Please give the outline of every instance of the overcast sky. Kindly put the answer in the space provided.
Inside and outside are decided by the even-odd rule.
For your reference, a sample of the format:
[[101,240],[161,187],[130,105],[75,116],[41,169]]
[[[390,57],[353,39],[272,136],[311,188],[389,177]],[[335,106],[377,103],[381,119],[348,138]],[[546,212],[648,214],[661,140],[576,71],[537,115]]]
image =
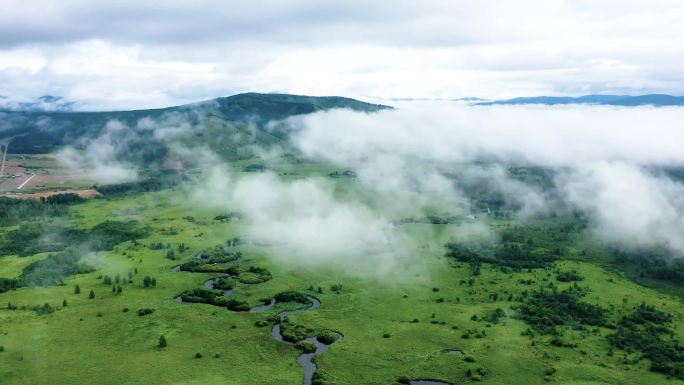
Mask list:
[[684,0],[580,0],[572,1],[540,0],[492,1],[428,0],[261,1],[35,0],[24,1],[0,0],[0,95],[13,99],[26,99],[48,94],[63,96],[89,109],[142,108],[172,105],[249,91],[351,96],[363,99],[419,97],[450,98],[473,96],[492,98],[538,95],[578,95],[592,93],[617,93],[622,94],[661,93],[684,94]]

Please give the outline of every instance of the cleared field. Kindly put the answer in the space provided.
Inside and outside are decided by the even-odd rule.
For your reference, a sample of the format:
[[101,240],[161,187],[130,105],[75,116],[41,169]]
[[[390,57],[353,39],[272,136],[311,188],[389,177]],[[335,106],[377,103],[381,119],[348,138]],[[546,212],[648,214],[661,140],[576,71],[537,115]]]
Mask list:
[[39,191],[62,189],[82,189],[85,187],[91,187],[94,183],[83,170],[71,169],[66,169],[61,166],[55,158],[53,154],[41,154],[39,155],[8,155],[7,162],[5,166],[5,177],[0,178],[0,192],[16,192],[29,193]]

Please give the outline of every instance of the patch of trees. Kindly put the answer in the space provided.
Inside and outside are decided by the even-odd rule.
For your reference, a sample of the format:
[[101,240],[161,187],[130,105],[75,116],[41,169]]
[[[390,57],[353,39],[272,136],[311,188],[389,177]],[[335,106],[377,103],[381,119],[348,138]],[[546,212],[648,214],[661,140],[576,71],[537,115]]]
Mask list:
[[274,298],[277,302],[295,302],[305,304],[311,304],[311,301],[307,295],[296,291],[285,291],[275,295]]
[[203,250],[198,253],[196,257],[203,260],[207,260],[207,263],[222,263],[231,262],[241,258],[242,254],[238,251],[239,252],[234,252],[230,250],[230,243],[222,245],[218,245],[208,249]]
[[0,226],[10,226],[20,223],[24,223],[29,219],[39,217],[54,217],[66,215],[69,209],[63,205],[58,205],[46,204],[40,201],[32,199],[19,199],[4,197],[0,197]]
[[315,343],[305,340],[301,340],[296,343],[295,342],[295,347],[299,349],[304,353],[311,353],[315,352],[317,348]]
[[12,278],[0,278],[0,293],[1,293],[21,287],[21,283],[19,280]]
[[555,286],[551,290],[542,289],[534,292],[519,308],[520,318],[530,325],[541,334],[559,335],[558,327],[565,325],[577,325],[610,326],[607,319],[607,311],[600,306],[581,301],[587,292],[585,288],[581,288],[576,285],[559,292]]
[[35,306],[31,307],[31,310],[35,311],[37,315],[51,314],[56,310],[48,303],[43,304],[45,305],[39,306]]
[[650,371],[659,372],[680,379],[684,379],[684,346],[674,337],[675,333],[670,327],[672,316],[649,305],[642,303],[629,314],[622,317],[618,323],[616,332],[606,337],[611,346],[624,350],[642,352],[644,357],[651,361]]
[[217,306],[225,307],[232,311],[249,311],[250,308],[247,302],[238,300],[221,295],[223,294],[214,290],[201,288],[197,288],[192,290],[183,292],[180,296],[183,302],[196,303],[202,303]]
[[357,177],[357,173],[352,170],[345,170],[341,171],[335,171],[328,174],[329,177],[334,178],[348,178],[353,179]]
[[235,286],[235,282],[232,278],[228,277],[220,277],[213,280],[213,287],[214,289],[225,290],[231,290]]
[[148,178],[137,181],[114,184],[93,186],[96,190],[106,197],[111,197],[131,195],[139,193],[158,191],[175,187],[186,179],[181,173],[170,170],[164,170],[148,177]]
[[505,312],[503,309],[497,308],[497,309],[490,311],[486,312],[483,316],[479,317],[484,321],[495,324],[499,322],[504,316],[505,318]]
[[73,193],[62,193],[44,197],[40,197],[41,202],[45,204],[54,206],[55,205],[67,205],[80,203],[85,201],[85,199],[78,195]]
[[561,282],[576,282],[584,280],[584,277],[575,271],[573,270],[574,271],[569,271],[561,272],[557,274],[556,279]]
[[543,268],[554,262],[558,258],[558,254],[545,248],[535,247],[528,243],[510,242],[495,243],[490,244],[486,243],[480,244],[469,244],[454,242],[446,244],[447,249],[446,256],[463,262],[478,263],[486,263],[518,269],[529,268]]
[[115,245],[122,242],[146,237],[149,233],[149,229],[138,227],[136,221],[121,222],[117,221],[106,221],[96,225],[90,230],[84,230],[65,227],[60,224],[44,221],[23,223],[18,229],[7,232],[0,242],[0,254],[16,254],[20,256],[26,256],[44,252],[54,252],[62,250],[70,245],[79,244],[88,244],[95,250],[112,250]]
[[247,271],[240,272],[238,276],[238,280],[242,283],[247,284],[256,284],[268,281],[273,278],[271,274],[266,268],[255,266],[250,266]]
[[649,249],[622,250],[618,249],[611,250],[616,264],[621,265],[638,272],[640,278],[648,278],[670,282],[678,286],[684,286],[684,262],[679,258],[675,258],[667,249],[654,247]]
[[143,279],[143,285],[145,288],[156,287],[157,282],[155,277],[145,276]]
[[193,260],[180,265],[180,271],[199,272],[224,272],[233,275],[239,275],[239,272],[235,271],[236,267],[227,267],[220,265],[223,264],[233,262],[241,258],[242,254],[239,252],[232,252],[219,256],[210,256],[203,254],[201,254],[199,259]]
[[58,284],[62,283],[64,277],[79,274],[88,273],[94,271],[94,269],[81,261],[81,252],[75,249],[67,249],[60,253],[48,255],[45,259],[31,263],[23,269],[19,279],[20,286],[45,286]]
[[281,323],[281,333],[283,340],[294,343],[304,340],[313,333],[313,329],[303,325],[297,324],[290,322],[286,317]]
[[7,232],[4,237],[0,242],[0,254],[15,254],[21,256],[27,256],[43,252],[52,252],[59,251],[71,244],[80,243],[84,237],[84,231],[80,230],[67,228],[59,224],[43,221],[24,223],[17,229]]
[[316,339],[321,343],[328,345],[329,345],[335,342],[338,338],[338,334],[330,330],[323,330],[316,335]]
[[112,250],[114,246],[120,243],[128,241],[134,241],[140,238],[144,238],[148,236],[150,231],[148,227],[139,227],[137,221],[111,221],[107,220],[94,226],[87,234],[87,239],[95,250]]

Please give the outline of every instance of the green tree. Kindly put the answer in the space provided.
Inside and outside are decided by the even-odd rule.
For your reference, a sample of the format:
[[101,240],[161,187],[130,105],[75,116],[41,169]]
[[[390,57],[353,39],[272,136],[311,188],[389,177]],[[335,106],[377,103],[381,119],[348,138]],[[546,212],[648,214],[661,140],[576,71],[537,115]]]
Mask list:
[[156,278],[151,278],[151,286],[154,287],[155,287],[157,283]]
[[63,307],[67,307],[68,304],[66,299],[64,299],[62,305]]
[[95,297],[95,292],[92,290],[90,290],[89,297],[89,299],[94,299]]
[[106,285],[110,285],[112,284],[112,280],[110,276],[106,275],[103,278],[103,283]]
[[119,284],[121,280],[120,274],[117,273],[115,277],[115,283]]
[[161,335],[159,338],[159,342],[158,346],[161,348],[163,348],[167,347],[167,341],[164,335]]
[[74,294],[80,294],[81,290],[79,285],[77,284],[76,283],[74,290]]
[[121,294],[122,292],[122,287],[119,285],[117,288],[117,294]]
[[150,287],[151,283],[151,278],[149,276],[145,276],[143,280],[144,287]]

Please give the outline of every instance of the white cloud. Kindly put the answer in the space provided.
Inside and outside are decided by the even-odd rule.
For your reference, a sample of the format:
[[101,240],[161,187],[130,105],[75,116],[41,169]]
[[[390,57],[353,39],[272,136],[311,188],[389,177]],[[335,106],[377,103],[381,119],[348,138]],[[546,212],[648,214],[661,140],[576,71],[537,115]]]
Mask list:
[[88,103],[89,108],[140,108],[181,103],[244,91],[280,91],[308,94],[338,94],[356,97],[455,97],[466,96],[505,97],[536,94],[580,94],[596,92],[633,93],[661,92],[684,93],[684,79],[678,65],[684,61],[684,4],[678,1],[660,0],[646,2],[617,0],[600,2],[530,0],[492,3],[448,2],[443,0],[379,2],[333,1],[319,3],[267,1],[254,3],[201,1],[197,2],[169,1],[162,7],[150,1],[91,2],[74,0],[61,2],[59,7],[48,1],[10,4],[0,16],[0,94],[18,97],[33,97],[49,93]]
[[664,245],[684,255],[684,185],[667,178],[654,176],[636,166],[619,163],[611,163],[601,162],[576,169],[560,178],[560,185],[569,200],[579,208],[590,213],[594,219],[598,233],[622,245],[641,246]]

